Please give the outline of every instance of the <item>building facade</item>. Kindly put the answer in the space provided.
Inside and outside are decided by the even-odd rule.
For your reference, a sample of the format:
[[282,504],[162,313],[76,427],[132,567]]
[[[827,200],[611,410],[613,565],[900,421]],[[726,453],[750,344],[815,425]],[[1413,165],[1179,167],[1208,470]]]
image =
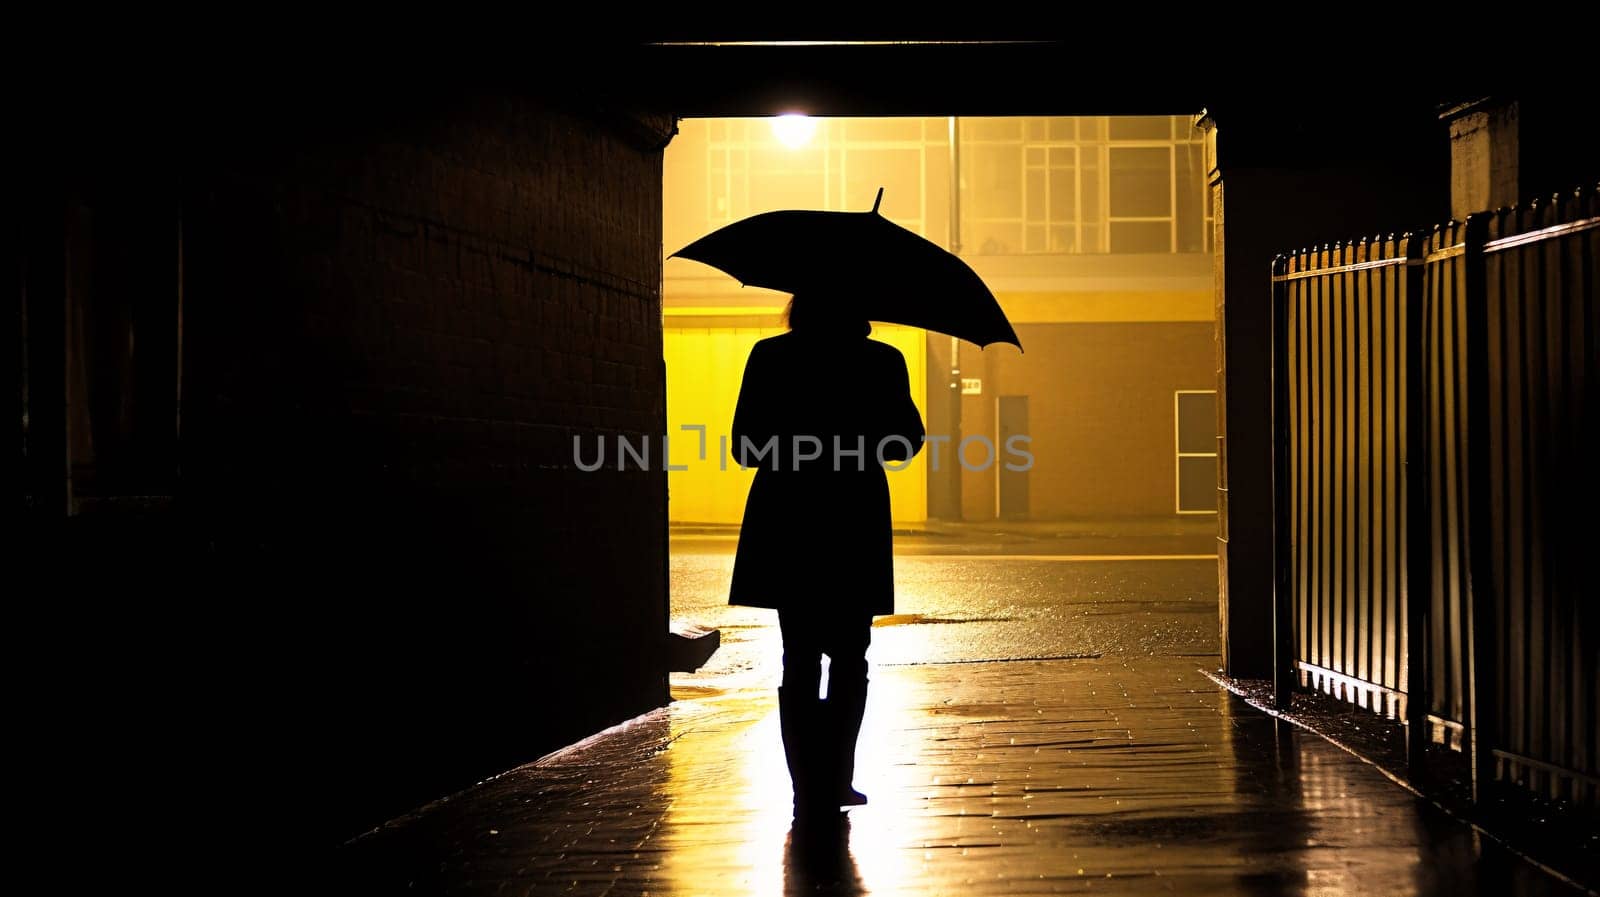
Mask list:
[[[903,351],[932,442],[910,467],[890,474],[895,520],[1154,518],[1216,513],[1216,472],[1211,215],[1205,180],[1204,141],[1191,116],[1140,117],[691,119],[683,121],[664,161],[664,247],[668,254],[710,230],[753,214],[778,208],[867,209],[883,187],[882,214],[962,256],[995,292],[1025,347],[977,347],[917,329],[879,324],[873,334]],[[732,278],[698,263],[668,258],[665,265],[664,301],[669,430],[676,469],[669,474],[671,519],[686,523],[738,523],[751,474],[726,461],[717,437],[727,433],[745,357],[756,340],[781,331],[784,294],[739,286]],[[850,389],[818,372],[818,389]]]

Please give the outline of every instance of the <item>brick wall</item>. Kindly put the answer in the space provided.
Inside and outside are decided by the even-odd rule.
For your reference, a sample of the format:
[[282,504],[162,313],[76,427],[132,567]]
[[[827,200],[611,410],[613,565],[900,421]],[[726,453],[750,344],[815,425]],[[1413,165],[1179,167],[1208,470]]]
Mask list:
[[[981,394],[962,396],[961,436],[985,436],[996,447],[995,461],[985,469],[962,471],[963,520],[987,520],[996,517],[997,467],[1014,461],[996,432],[998,399],[1002,396],[1027,396],[1027,447],[1035,461],[1027,474],[1029,519],[1062,520],[1175,517],[1174,391],[1214,389],[1211,323],[1174,321],[1170,322],[1093,322],[1017,324],[1016,330],[1027,352],[963,350],[963,377],[981,379]],[[949,433],[948,338],[929,340],[928,432]],[[949,513],[949,475],[942,472],[929,477],[929,514]],[[981,465],[984,449],[975,444],[969,448],[969,464]],[[952,448],[943,448],[941,468],[954,463]]]
[[[1029,395],[1028,426],[1035,463],[1029,474],[1030,515],[1037,519],[1084,519],[1128,517],[1175,517],[1175,437],[1174,390],[1213,389],[1211,324],[1207,322],[1018,324],[1017,331],[1028,351],[1024,354],[985,353],[985,392],[983,407],[963,415],[994,436],[995,397],[1004,394]],[[985,475],[971,474],[962,495],[993,516],[995,477],[992,471]]]
[[193,594],[218,669],[215,692],[195,682],[197,706],[225,706],[232,738],[281,762],[290,791],[246,794],[269,814],[292,798],[316,802],[299,835],[327,844],[667,701],[662,639],[666,628],[664,473],[575,470],[573,436],[657,434],[665,430],[660,300],[661,152],[671,121],[595,116],[507,96],[450,94],[365,104],[348,95],[306,111],[279,108],[207,136],[192,151],[183,182],[184,355],[179,516],[197,545]]

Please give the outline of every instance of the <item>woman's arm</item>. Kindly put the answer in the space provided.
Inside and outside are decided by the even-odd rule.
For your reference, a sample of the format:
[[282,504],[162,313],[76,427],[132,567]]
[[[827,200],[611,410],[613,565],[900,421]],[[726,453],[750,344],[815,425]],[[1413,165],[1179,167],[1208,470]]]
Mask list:
[[[891,385],[887,393],[887,403],[873,444],[882,446],[881,453],[883,460],[896,462],[908,460],[921,450],[925,433],[924,424],[912,398],[909,383],[909,373],[903,356],[899,351],[889,347],[893,355],[893,362],[885,365]],[[905,442],[890,437],[902,437]]]
[[[758,342],[753,348],[746,363],[730,432],[731,448],[734,459],[741,467],[774,466],[777,460],[776,441],[777,436],[770,379],[767,369],[766,356],[762,343]],[[774,447],[767,447],[770,441]]]

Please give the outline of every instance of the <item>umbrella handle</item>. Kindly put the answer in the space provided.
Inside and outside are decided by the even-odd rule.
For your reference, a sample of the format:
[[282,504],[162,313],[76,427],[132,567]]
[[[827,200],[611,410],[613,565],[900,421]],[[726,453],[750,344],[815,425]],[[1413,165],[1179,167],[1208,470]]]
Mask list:
[[884,191],[884,187],[880,186],[872,210],[873,213],[878,213],[879,207]]

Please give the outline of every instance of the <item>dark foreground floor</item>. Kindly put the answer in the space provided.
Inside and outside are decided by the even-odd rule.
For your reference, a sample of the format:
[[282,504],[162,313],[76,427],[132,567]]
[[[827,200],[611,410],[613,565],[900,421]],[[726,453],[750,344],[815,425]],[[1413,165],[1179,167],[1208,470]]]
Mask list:
[[1576,894],[1392,784],[1375,769],[1336,747],[1252,709],[1198,672],[1215,658],[1110,654],[1098,657],[875,667],[857,781],[872,802],[851,812],[835,839],[795,841],[772,694],[762,687],[682,688],[687,699],[540,762],[516,770],[373,832],[341,850],[344,893],[773,895],[787,893],[958,895],[1037,893],[1279,895]]

